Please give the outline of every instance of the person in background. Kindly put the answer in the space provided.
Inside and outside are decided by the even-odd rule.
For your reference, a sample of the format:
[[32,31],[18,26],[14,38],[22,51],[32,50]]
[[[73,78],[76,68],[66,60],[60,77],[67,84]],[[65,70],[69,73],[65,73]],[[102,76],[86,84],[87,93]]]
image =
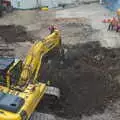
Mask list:
[[108,25],[108,30],[113,30],[115,26],[116,27],[118,23],[118,21],[114,16],[113,18],[110,22],[109,27]]

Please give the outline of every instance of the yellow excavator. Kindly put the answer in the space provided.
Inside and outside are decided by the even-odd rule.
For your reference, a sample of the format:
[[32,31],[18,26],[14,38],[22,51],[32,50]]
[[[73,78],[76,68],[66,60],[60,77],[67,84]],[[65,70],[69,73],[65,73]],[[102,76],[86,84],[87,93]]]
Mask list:
[[34,112],[37,106],[41,101],[43,98],[45,94],[55,95],[58,99],[60,96],[60,91],[58,88],[52,87],[47,84],[49,80],[44,80],[46,81],[40,79],[42,66],[47,59],[48,59],[49,55],[57,53],[58,54],[61,48],[61,38],[60,31],[56,29],[49,35],[42,40],[34,43],[24,61],[18,59],[2,57],[0,59],[0,120],[29,120]]

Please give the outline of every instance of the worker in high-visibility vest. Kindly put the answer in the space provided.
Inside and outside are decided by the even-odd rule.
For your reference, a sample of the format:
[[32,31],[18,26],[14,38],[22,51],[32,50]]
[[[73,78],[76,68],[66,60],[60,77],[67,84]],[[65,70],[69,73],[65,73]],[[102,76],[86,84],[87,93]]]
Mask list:
[[108,27],[108,30],[113,30],[115,26],[116,28],[118,23],[118,22],[117,18],[113,17]]

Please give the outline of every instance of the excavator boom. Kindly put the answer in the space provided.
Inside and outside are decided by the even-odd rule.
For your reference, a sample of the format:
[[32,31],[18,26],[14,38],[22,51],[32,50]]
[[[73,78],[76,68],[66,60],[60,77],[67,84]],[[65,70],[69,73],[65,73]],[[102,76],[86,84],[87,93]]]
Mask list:
[[33,45],[28,54],[24,62],[23,67],[20,78],[19,83],[18,85],[22,86],[28,82],[26,81],[33,80],[30,82],[35,82],[37,79],[39,72],[42,62],[42,60],[43,56],[44,56],[50,51],[56,47],[59,47],[61,38],[60,39],[60,35],[59,31],[56,30],[55,32],[47,37],[42,41],[37,42]]
[[[0,75],[1,79],[0,84],[0,120],[27,120],[31,117],[32,113],[34,113],[37,106],[41,101],[43,98],[45,94],[55,96],[58,98],[60,97],[60,93],[59,89],[51,86],[48,86],[46,82],[44,82],[40,81],[40,70],[42,69],[42,65],[44,61],[44,57],[50,52],[57,48],[58,51],[61,45],[61,36],[59,31],[58,30],[54,30],[54,32],[40,41],[35,42],[29,51],[24,61],[22,62],[21,60],[17,59],[1,59],[0,64],[2,67],[0,70]],[[3,63],[6,62],[6,64]]]

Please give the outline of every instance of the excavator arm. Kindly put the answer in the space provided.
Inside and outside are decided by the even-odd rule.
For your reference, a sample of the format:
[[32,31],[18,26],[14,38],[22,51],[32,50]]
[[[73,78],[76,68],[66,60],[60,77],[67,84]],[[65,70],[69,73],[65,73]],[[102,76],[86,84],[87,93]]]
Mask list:
[[28,55],[26,57],[24,62],[23,63],[23,67],[21,72],[20,77],[18,84],[18,86],[23,86],[30,82],[34,83],[37,80],[39,72],[40,69],[42,64],[42,60],[43,56],[44,56],[50,51],[57,47],[60,47],[61,41],[61,39],[60,34],[58,30],[55,30],[54,32],[47,37],[43,39],[45,40],[37,42],[32,46],[32,47],[28,53]]

